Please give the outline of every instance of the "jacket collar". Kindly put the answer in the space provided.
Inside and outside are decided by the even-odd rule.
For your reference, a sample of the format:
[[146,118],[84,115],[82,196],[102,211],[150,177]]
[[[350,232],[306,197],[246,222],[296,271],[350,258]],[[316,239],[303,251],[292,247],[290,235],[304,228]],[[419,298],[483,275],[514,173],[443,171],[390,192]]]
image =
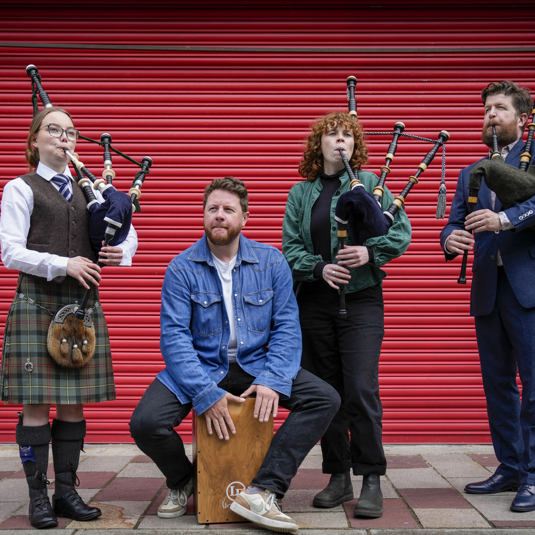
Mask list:
[[[336,177],[340,180],[340,184],[342,188],[349,184],[350,183],[350,179],[348,174],[346,170],[344,170],[342,174]],[[319,190],[323,189],[323,185],[321,180],[322,174],[319,174],[316,178],[312,183],[315,187],[318,191]],[[355,171],[355,175],[357,175],[356,170]]]
[[[212,255],[207,242],[206,234],[204,234],[202,238],[191,247],[188,259],[194,262],[206,263],[211,266],[214,266]],[[251,245],[251,241],[240,234],[238,251],[236,259],[236,265],[240,265],[242,262],[251,263],[258,263],[259,261]]]

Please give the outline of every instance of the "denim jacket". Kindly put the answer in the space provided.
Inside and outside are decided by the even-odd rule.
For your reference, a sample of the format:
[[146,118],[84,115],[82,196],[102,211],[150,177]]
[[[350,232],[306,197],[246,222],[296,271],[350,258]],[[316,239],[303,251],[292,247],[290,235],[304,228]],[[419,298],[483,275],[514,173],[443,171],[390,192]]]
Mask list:
[[[196,412],[200,415],[225,395],[225,391],[217,386],[228,372],[227,346],[230,334],[229,324],[223,298],[222,286],[205,236],[173,259],[166,270],[162,291],[160,347],[166,366],[156,377],[176,395],[181,403],[192,403]],[[293,289],[290,269],[282,254],[274,247],[250,240],[241,235],[236,262],[232,275],[234,312],[238,346],[237,363],[249,374],[255,377],[254,383],[266,386],[285,396],[290,396],[292,383],[300,367],[302,345],[298,309]]]

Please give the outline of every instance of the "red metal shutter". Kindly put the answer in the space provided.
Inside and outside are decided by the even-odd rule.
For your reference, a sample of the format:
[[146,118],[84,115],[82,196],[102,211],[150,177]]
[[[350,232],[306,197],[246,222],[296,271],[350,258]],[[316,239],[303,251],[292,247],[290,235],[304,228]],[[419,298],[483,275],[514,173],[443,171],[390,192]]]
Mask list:
[[[535,17],[532,9],[487,10],[468,8],[455,1],[455,17],[443,21],[443,13],[397,8],[393,1],[373,10],[288,11],[272,1],[270,11],[211,10],[195,11],[112,9],[102,5],[107,17],[103,21],[93,4],[91,11],[67,11],[63,1],[33,11],[4,8],[0,55],[0,127],[2,166],[1,186],[27,169],[24,157],[25,136],[31,119],[30,82],[24,67],[35,63],[52,102],[69,110],[82,133],[94,139],[109,131],[115,147],[139,160],[147,154],[155,161],[141,196],[142,212],[133,218],[141,242],[132,268],[105,268],[101,295],[111,334],[118,400],[86,407],[89,442],[127,442],[129,417],[144,390],[163,365],[159,350],[159,308],[161,283],[168,260],[201,236],[202,191],[213,178],[231,175],[244,179],[250,191],[251,216],[244,234],[280,247],[282,218],[288,189],[299,180],[297,168],[310,123],[331,110],[346,110],[346,76],[357,76],[358,116],[368,132],[391,131],[396,121],[404,121],[407,133],[436,139],[440,130],[448,130],[452,139],[446,144],[448,205],[452,198],[459,169],[485,153],[480,138],[482,108],[478,93],[491,80],[512,79],[535,90]],[[440,175],[440,152],[407,198],[407,212],[414,228],[410,250],[385,268],[389,275],[385,282],[386,330],[380,370],[385,442],[487,442],[489,437],[472,319],[468,315],[469,286],[458,286],[459,261],[446,265],[437,238],[445,221],[434,219]],[[396,195],[400,191],[432,145],[402,137],[387,185]],[[15,286],[16,274],[0,268],[0,322],[3,326]],[[379,172],[391,137],[369,136],[369,170]],[[76,148],[82,161],[97,175],[102,167],[102,152],[95,146],[81,140]],[[0,406],[0,442],[13,442],[16,412],[20,407]],[[128,191],[136,169],[114,155],[117,188]],[[191,428],[189,420],[180,427],[187,434]]]

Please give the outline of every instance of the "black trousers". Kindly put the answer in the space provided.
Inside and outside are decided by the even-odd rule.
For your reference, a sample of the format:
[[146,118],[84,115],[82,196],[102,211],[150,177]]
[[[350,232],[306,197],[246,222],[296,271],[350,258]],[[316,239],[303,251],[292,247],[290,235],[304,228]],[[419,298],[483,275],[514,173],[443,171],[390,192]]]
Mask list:
[[[304,458],[310,450],[321,438],[340,405],[340,398],[333,387],[302,368],[294,380],[290,397],[281,396],[278,404],[290,411],[284,423],[275,434],[265,458],[257,474],[251,484],[260,488],[272,490],[280,497],[284,495]],[[193,467],[185,452],[183,442],[174,429],[187,415],[192,408],[191,403],[182,404],[172,392],[159,381],[155,379],[143,396],[133,413],[130,424],[131,434],[139,448],[153,460],[166,478],[167,486],[173,489],[180,488],[193,476]],[[239,395],[248,388],[254,379],[234,363],[230,365],[228,375],[219,383],[220,387],[235,395]],[[238,434],[230,440],[240,440]]]
[[376,473],[381,475],[386,472],[386,461],[382,444],[382,419],[383,411],[379,393],[378,369],[381,346],[384,334],[384,309],[381,285],[346,295],[347,318],[341,319],[338,314],[339,304],[338,293],[322,282],[302,285],[298,296],[301,326],[303,333],[303,367],[317,375],[333,386],[342,397],[342,405],[322,439],[323,473],[341,473],[353,468],[354,475]]

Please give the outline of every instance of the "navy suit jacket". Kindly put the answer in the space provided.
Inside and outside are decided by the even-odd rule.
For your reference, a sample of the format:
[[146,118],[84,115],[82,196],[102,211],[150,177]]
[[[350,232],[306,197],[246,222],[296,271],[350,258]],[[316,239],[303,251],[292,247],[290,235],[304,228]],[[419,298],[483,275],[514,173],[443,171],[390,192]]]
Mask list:
[[[492,209],[490,188],[482,181],[475,210],[490,209],[496,212],[504,211],[515,229],[498,232],[486,232],[475,233],[473,272],[470,307],[470,313],[474,316],[487,315],[493,310],[496,298],[497,280],[497,252],[500,251],[505,271],[513,291],[521,306],[528,308],[535,307],[535,195],[524,201],[503,211],[500,201],[496,199],[496,206]],[[447,225],[442,230],[440,238],[443,250],[447,238],[454,229],[464,229],[464,219],[469,212],[468,201],[468,187],[470,171],[479,161],[461,170]],[[506,159],[506,163],[518,167],[525,144],[520,140],[513,148]],[[446,253],[446,259],[451,260],[458,255]]]

